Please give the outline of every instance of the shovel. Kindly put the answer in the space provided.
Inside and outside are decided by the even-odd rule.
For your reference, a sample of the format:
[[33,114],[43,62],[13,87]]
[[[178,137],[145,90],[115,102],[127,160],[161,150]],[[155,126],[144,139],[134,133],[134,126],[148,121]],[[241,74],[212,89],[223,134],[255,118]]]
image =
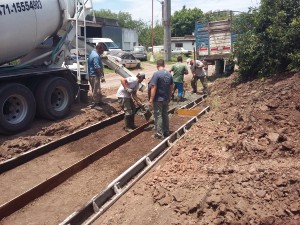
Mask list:
[[151,111],[149,109],[146,105],[142,104],[144,105],[139,105],[136,109],[136,110],[135,114],[143,116],[147,121],[149,121],[152,115]]

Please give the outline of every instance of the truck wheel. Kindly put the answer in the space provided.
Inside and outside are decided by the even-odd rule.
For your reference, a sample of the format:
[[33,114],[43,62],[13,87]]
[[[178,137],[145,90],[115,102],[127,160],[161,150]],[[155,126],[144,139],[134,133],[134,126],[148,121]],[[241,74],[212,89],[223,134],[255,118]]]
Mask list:
[[74,95],[72,87],[69,81],[63,78],[59,77],[51,78],[42,81],[37,89],[35,95],[36,100],[37,104],[37,112],[39,116],[49,119],[53,120],[60,119],[66,116],[69,112],[72,104],[74,100]]
[[9,83],[11,84],[4,85],[0,87],[0,133],[5,134],[11,134],[19,132],[23,130],[30,125],[34,118],[36,109],[36,103],[33,94],[26,86],[16,83]]

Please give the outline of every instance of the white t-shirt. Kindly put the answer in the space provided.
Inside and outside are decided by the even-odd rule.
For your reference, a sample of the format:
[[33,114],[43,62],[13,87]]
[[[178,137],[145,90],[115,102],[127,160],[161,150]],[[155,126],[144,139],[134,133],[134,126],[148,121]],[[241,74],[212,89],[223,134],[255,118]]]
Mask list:
[[[134,90],[135,91],[137,91],[139,87],[139,83],[137,78],[135,77],[128,77],[127,79],[126,77],[127,83],[127,87]],[[117,97],[126,98],[131,98],[131,96],[125,89],[122,84],[121,84],[117,92]]]
[[192,66],[191,64],[190,68],[193,73],[195,70],[196,76],[198,76],[199,77],[207,75],[206,74],[204,69],[204,65],[201,61],[197,60],[196,61],[196,69],[193,64]]

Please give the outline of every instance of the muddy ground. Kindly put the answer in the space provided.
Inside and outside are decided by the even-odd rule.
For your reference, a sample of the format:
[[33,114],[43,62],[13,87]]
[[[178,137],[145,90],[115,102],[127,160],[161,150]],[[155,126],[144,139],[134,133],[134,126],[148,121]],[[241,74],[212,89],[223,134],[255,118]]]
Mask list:
[[208,99],[213,109],[198,122],[191,129],[170,151],[163,161],[150,173],[143,179],[103,216],[94,224],[170,224],[174,225],[197,224],[258,224],[263,225],[300,224],[300,164],[299,160],[300,146],[300,134],[299,130],[300,120],[300,73],[294,75],[290,74],[281,74],[271,79],[254,81],[236,85],[234,75],[228,78],[217,79],[211,86],[211,94]]
[[[210,83],[211,95],[207,98],[212,110],[207,114],[192,127],[187,134],[172,147],[166,157],[149,173],[142,179],[103,215],[94,224],[135,224],[139,225],[150,224],[190,225],[195,224],[258,224],[262,225],[281,224],[298,225],[300,220],[300,128],[300,73],[296,74],[280,74],[270,79],[258,80],[240,84],[235,83],[236,75],[225,78],[219,78]],[[100,120],[120,111],[119,107],[114,98],[116,87],[108,87],[104,91],[110,105],[104,113],[88,108],[88,104],[76,104],[69,117],[64,120],[56,122],[41,120],[36,120],[30,129],[17,135],[8,137],[0,135],[1,151],[1,161],[9,158]],[[155,69],[153,65],[144,64],[143,69],[149,79]]]

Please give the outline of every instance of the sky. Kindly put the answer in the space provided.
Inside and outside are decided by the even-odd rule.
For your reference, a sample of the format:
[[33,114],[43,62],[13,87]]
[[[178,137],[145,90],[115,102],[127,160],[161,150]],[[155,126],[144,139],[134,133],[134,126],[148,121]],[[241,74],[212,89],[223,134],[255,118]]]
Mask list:
[[[184,5],[188,8],[200,8],[204,12],[210,11],[225,10],[231,10],[238,11],[247,12],[249,7],[258,7],[260,3],[260,0],[171,0],[171,10],[172,16],[175,11],[181,10]],[[134,20],[142,19],[144,22],[151,23],[152,19],[152,0],[92,0],[93,4],[94,10],[106,9],[116,13],[120,12],[127,12],[131,15]],[[153,6],[154,10],[153,15],[154,21],[160,21],[162,14],[161,4],[162,0],[153,0]]]

